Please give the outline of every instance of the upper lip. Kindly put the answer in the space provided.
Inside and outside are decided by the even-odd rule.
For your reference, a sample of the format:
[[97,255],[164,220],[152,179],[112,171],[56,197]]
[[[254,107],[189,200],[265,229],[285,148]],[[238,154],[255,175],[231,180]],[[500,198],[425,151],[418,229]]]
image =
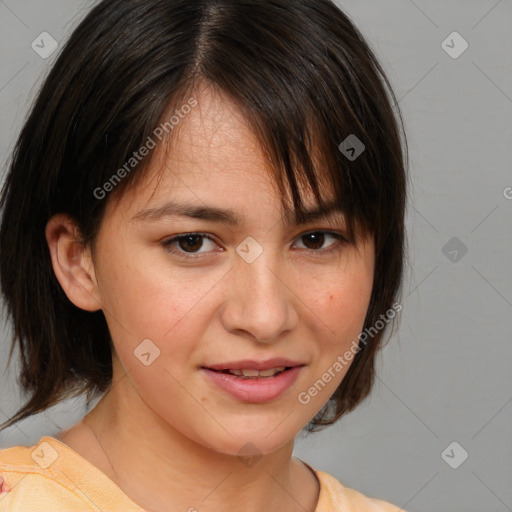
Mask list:
[[262,361],[252,360],[241,360],[211,365],[204,367],[213,370],[233,370],[252,369],[261,371],[281,367],[289,367],[304,366],[304,363],[284,358],[273,358]]

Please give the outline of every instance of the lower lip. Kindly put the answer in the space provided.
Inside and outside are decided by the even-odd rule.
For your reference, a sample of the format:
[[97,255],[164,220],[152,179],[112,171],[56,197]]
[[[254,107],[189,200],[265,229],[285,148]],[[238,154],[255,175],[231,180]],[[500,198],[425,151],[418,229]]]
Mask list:
[[230,374],[215,371],[205,368],[201,368],[205,375],[226,392],[238,399],[245,402],[258,403],[267,402],[276,398],[290,388],[297,378],[302,367],[299,366],[291,368],[273,377],[264,377],[243,379]]

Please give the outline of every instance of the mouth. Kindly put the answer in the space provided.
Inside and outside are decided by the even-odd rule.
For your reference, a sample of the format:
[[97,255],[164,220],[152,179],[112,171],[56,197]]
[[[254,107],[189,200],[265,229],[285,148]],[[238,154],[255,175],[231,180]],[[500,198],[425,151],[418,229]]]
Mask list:
[[234,369],[216,370],[209,368],[207,369],[221,373],[233,375],[242,379],[270,378],[280,374],[291,369],[293,367],[285,367],[281,367],[271,368],[266,370],[244,369]]
[[277,358],[265,361],[247,360],[201,367],[202,372],[209,382],[240,401],[255,403],[268,402],[276,399],[293,385],[306,364],[281,358]]
[[226,362],[201,367],[204,369],[235,376],[244,379],[270,378],[296,367],[306,366],[303,362],[280,357],[275,357],[267,360],[250,360],[250,359]]

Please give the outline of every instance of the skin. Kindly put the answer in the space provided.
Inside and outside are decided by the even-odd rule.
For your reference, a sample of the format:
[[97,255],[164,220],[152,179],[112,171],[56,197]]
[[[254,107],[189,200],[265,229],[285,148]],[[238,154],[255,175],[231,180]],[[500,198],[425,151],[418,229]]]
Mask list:
[[[181,510],[220,511],[243,500],[245,511],[315,511],[320,486],[314,474],[292,454],[295,436],[324,405],[349,369],[347,365],[307,405],[300,404],[298,394],[309,389],[348,348],[362,330],[371,294],[374,269],[374,243],[371,237],[354,244],[339,241],[328,233],[320,243],[302,235],[320,231],[345,233],[344,219],[337,217],[299,226],[284,223],[280,195],[273,184],[267,159],[244,119],[227,99],[204,88],[195,96],[199,102],[180,124],[180,137],[169,153],[158,147],[142,184],[127,190],[117,201],[109,201],[94,250],[74,242],[80,234],[70,218],[60,214],[48,221],[46,233],[55,273],[69,299],[77,306],[88,311],[103,310],[115,345],[113,385],[84,420],[56,436],[109,476],[134,502],[148,511]],[[236,399],[204,378],[200,366],[242,359],[266,359],[272,357],[287,357],[305,364],[292,387],[272,401],[256,404]],[[140,222],[132,219],[142,209],[161,206],[171,199],[194,204],[230,208],[246,218],[238,228],[206,220],[179,217]],[[192,232],[209,233],[215,241],[202,238],[188,254],[186,244],[173,243],[175,254],[162,244],[173,236]],[[240,257],[235,249],[250,235],[263,247],[263,253],[251,264]],[[144,339],[151,339],[161,354],[147,367],[133,353]],[[251,468],[243,464],[236,454],[250,441],[262,456]],[[315,206],[312,195],[304,191],[308,206]],[[163,167],[161,181],[154,179]]]

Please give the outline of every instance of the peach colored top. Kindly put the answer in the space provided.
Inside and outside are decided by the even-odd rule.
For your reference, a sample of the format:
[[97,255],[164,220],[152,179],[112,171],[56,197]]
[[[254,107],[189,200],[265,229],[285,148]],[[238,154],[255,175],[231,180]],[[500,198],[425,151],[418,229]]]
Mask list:
[[[104,512],[146,512],[135,503],[102,471],[69,447],[57,439],[50,436],[43,436],[35,446],[16,446],[0,450],[0,512],[88,512],[100,510]],[[344,487],[339,481],[327,473],[313,469],[308,465],[316,475],[320,483],[319,499],[315,512],[405,512],[385,501],[369,498],[355,490]]]

